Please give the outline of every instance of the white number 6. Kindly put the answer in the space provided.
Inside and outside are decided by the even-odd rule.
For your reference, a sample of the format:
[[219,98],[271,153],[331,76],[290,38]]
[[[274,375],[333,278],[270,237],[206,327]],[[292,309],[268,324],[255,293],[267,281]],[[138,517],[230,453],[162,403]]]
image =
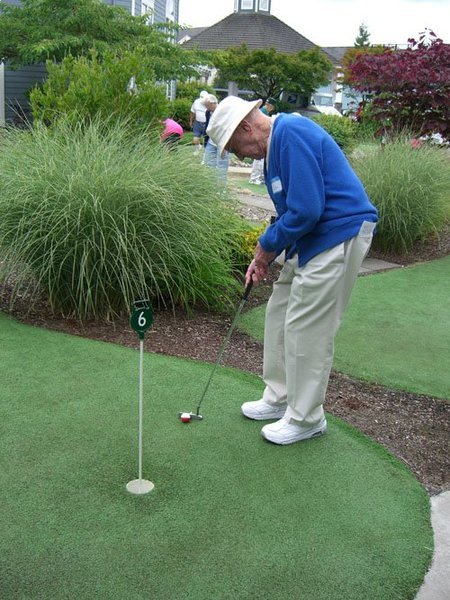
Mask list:
[[138,318],[138,323],[139,327],[144,327],[146,324],[146,318],[142,315],[144,315],[144,312],[141,312]]

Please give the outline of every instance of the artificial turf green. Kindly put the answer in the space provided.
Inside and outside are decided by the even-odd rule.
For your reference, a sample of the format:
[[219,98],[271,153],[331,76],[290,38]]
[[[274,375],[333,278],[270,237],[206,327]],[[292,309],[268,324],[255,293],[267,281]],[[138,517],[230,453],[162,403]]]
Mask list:
[[[349,306],[340,329],[336,337],[334,365],[335,369],[360,379],[398,389],[450,399],[450,372],[448,361],[450,350],[450,256],[442,259],[412,267],[392,270],[359,278],[356,283]],[[265,306],[254,309],[243,316],[238,326],[258,340],[263,338]]]
[[258,398],[263,386],[258,378],[232,369],[218,368],[203,406],[204,421],[182,424],[177,412],[193,410],[210,372],[211,365],[146,353],[144,359],[144,477],[153,481],[156,489],[142,498],[127,493],[125,483],[137,476],[137,421],[138,351],[22,325],[0,314],[1,455],[0,486],[0,597],[10,600],[80,598],[180,600],[258,599],[283,600],[287,598],[398,600],[413,599],[431,559],[433,545],[428,497],[411,473],[379,446],[339,420],[329,417],[329,434],[318,439],[286,447],[270,445],[260,437],[260,425],[238,415],[241,401]]

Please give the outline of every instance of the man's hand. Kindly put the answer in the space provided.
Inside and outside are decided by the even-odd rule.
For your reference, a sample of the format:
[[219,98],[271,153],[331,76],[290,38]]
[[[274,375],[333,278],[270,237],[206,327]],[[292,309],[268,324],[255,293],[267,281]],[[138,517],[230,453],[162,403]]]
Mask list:
[[246,286],[252,280],[254,285],[258,285],[262,279],[268,275],[269,267],[270,264],[278,254],[275,252],[266,252],[258,242],[255,248],[254,254],[254,258],[248,268],[245,276]]

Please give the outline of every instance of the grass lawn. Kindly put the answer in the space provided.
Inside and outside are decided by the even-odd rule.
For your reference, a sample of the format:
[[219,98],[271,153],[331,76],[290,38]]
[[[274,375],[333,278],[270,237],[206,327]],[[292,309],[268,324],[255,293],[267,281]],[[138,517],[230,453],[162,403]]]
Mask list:
[[287,598],[405,600],[413,598],[430,563],[433,545],[428,496],[409,471],[379,446],[339,420],[329,417],[329,433],[322,438],[284,448],[265,443],[259,434],[261,424],[244,419],[239,413],[240,402],[259,397],[263,385],[258,377],[219,367],[203,407],[204,421],[186,425],[177,420],[178,411],[194,409],[212,365],[146,353],[144,360],[144,476],[155,483],[155,490],[143,498],[126,493],[125,484],[137,475],[137,405],[138,351],[22,325],[0,314],[0,426],[0,506],[0,597],[5,598],[53,599],[76,598],[204,600],[238,598],[242,600],[283,600]]
[[239,174],[228,173],[228,179],[237,190],[238,191],[240,190],[249,191],[256,195],[260,196],[264,196],[268,194],[267,188],[265,184],[261,185],[257,185],[249,183],[247,174],[244,176]]
[[[426,264],[390,271],[358,278],[350,304],[336,339],[334,368],[357,378],[395,388],[450,399],[450,370],[448,366],[448,357],[450,353],[450,299],[449,286],[450,256]],[[239,327],[261,341],[263,337],[265,307],[259,307],[243,315]]]

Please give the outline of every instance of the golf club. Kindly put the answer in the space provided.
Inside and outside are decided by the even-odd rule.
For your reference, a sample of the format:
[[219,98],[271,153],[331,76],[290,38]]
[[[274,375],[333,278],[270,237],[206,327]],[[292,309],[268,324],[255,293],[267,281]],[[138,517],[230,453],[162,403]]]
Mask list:
[[226,346],[234,330],[243,307],[250,293],[254,281],[250,280],[245,289],[240,302],[226,336],[220,348],[216,361],[213,366],[208,380],[202,394],[195,412],[180,412],[178,415],[182,422],[188,423],[192,420],[203,420],[203,417],[200,413],[200,408],[204,398],[208,390],[216,369],[219,364]]

